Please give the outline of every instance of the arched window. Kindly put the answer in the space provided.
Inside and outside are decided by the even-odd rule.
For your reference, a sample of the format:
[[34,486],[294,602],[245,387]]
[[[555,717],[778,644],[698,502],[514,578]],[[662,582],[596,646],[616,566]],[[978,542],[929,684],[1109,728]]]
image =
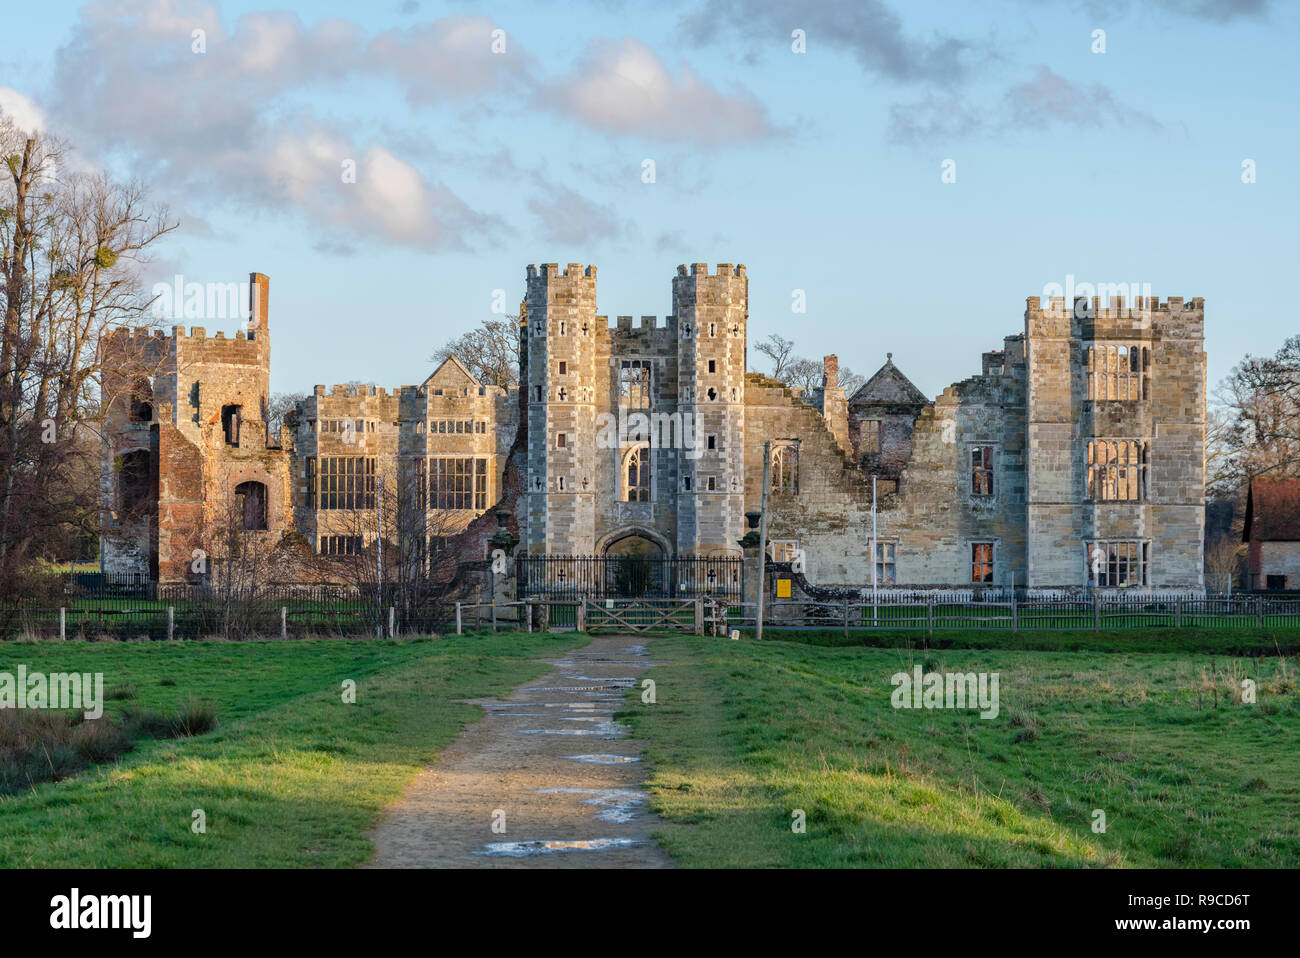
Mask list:
[[261,531],[267,529],[267,488],[262,482],[248,481],[235,486],[236,509],[241,531]]
[[136,450],[122,455],[119,478],[120,503],[123,512],[132,513],[145,511],[149,504],[152,492],[152,483],[150,453],[146,450]]
[[787,492],[793,494],[798,493],[798,450],[796,445],[788,444],[778,446],[773,449],[770,470],[770,487],[772,492]]
[[648,446],[637,446],[628,451],[624,459],[624,502],[650,502],[651,484],[650,480],[651,466]]

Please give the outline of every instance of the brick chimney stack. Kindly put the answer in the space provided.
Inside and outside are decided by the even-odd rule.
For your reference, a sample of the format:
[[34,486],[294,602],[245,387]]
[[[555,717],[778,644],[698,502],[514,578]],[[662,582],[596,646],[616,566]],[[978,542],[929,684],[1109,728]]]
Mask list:
[[824,372],[823,389],[838,387],[838,360],[837,355],[824,356]]
[[251,273],[249,287],[250,291],[249,318],[249,333],[269,333],[269,277],[260,273]]

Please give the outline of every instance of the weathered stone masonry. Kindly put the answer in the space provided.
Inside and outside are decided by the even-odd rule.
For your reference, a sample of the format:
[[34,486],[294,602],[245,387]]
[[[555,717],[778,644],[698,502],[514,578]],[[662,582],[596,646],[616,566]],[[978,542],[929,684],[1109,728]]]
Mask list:
[[254,274],[252,320],[232,338],[177,327],[170,336],[123,331],[107,341],[118,361],[104,384],[109,417],[103,469],[104,568],[184,580],[192,551],[236,489],[264,513],[268,540],[299,533],[315,551],[339,548],[364,500],[321,508],[341,460],[372,460],[373,476],[420,475],[428,488],[456,489],[453,531],[462,529],[461,558],[483,559],[497,524],[487,513],[500,503],[527,554],[630,552],[740,556],[745,512],[759,509],[765,449],[770,451],[769,538],[778,559],[801,554],[812,583],[863,587],[873,580],[869,542],[873,475],[877,480],[879,534],[875,570],[883,587],[1085,586],[1196,589],[1202,586],[1205,394],[1202,299],[1112,303],[1027,300],[1023,329],[981,358],[980,371],[929,401],[889,359],[852,397],[837,387],[837,358],[827,356],[824,386],[805,395],[745,369],[748,309],[744,266],[680,266],[671,281],[673,316],[607,319],[597,313],[595,266],[528,266],[520,321],[520,390],[484,386],[453,358],[419,386],[317,388],[278,436],[267,436],[264,422],[269,389],[268,280]]

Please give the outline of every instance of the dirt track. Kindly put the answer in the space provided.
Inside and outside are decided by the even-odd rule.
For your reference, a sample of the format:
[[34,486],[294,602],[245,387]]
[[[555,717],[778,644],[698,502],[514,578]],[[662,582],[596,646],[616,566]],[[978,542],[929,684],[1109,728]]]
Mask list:
[[[370,836],[377,846],[368,867],[513,867],[574,868],[671,867],[672,862],[648,836],[664,824],[647,811],[639,746],[611,716],[622,705],[623,693],[651,663],[640,638],[598,637],[586,647],[549,662],[555,670],[519,688],[502,700],[475,700],[488,714],[445,749],[436,765],[421,773],[401,800],[389,808]],[[505,834],[493,832],[494,812],[504,812]]]

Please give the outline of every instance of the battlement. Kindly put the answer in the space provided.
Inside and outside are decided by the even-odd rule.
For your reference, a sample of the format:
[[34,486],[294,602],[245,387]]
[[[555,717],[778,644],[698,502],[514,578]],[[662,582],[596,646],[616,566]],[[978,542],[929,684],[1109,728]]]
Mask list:
[[597,279],[597,267],[593,265],[586,265],[575,263],[569,263],[561,273],[559,263],[545,263],[539,267],[534,264],[527,265],[527,279],[532,280],[564,277],[569,278],[589,278],[593,280]]
[[607,317],[597,317],[598,320],[604,320],[609,329],[627,332],[649,330],[659,330],[672,329],[675,325],[675,317],[669,316],[665,318],[665,322],[660,322],[659,317],[652,315],[643,315],[639,317],[639,323],[633,324],[634,317],[629,315],[621,315],[616,317],[616,324],[607,324]]
[[313,390],[313,395],[318,398],[399,398],[426,395],[426,388],[422,386],[404,385],[390,389],[372,384],[355,385],[339,384],[328,387],[318,383]]
[[677,277],[698,276],[733,276],[742,277],[746,276],[746,267],[742,264],[735,265],[727,263],[717,265],[717,270],[715,274],[710,274],[708,263],[691,263],[688,271],[688,265],[682,264],[677,267]]
[[[1125,297],[1121,296],[1108,297],[1095,296],[1091,297],[1075,297],[1075,314],[1082,318],[1120,318],[1137,314],[1193,312],[1204,312],[1204,297],[1189,298],[1170,296],[1163,304],[1158,296],[1146,297],[1135,297],[1132,306],[1127,305]],[[1050,297],[1046,306],[1042,306],[1042,297],[1031,296],[1026,299],[1028,312],[1056,316],[1067,316],[1065,297]],[[1084,303],[1084,307],[1079,307],[1078,303]]]

